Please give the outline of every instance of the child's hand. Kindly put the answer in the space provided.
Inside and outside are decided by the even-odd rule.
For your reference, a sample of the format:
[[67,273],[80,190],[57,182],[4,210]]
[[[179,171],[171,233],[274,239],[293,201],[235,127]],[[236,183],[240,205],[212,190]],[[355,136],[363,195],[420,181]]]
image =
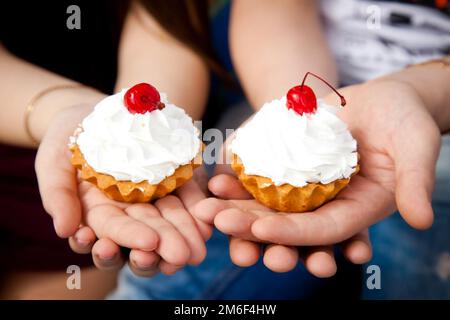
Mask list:
[[192,180],[178,190],[177,196],[168,196],[159,200],[154,204],[127,204],[108,199],[102,192],[92,185],[77,178],[76,170],[70,163],[70,153],[67,146],[68,138],[81,120],[92,108],[88,106],[78,106],[60,112],[54,120],[40,146],[36,161],[36,168],[43,204],[49,214],[53,217],[56,232],[62,237],[71,237],[70,242],[73,249],[81,253],[88,253],[92,250],[94,261],[98,267],[110,269],[121,265],[120,246],[130,248],[130,266],[139,275],[151,275],[159,270],[170,275],[186,263],[197,264],[203,260],[206,254],[205,241],[211,234],[211,227],[196,221],[188,211],[205,196],[196,179]]
[[[166,274],[173,274],[180,268],[187,264],[196,265],[202,262],[206,254],[205,242],[211,234],[211,227],[196,222],[186,209],[195,198],[203,195],[194,180],[179,188],[176,196],[170,195],[158,200],[153,204],[123,204],[105,198],[101,191],[89,184],[83,182],[81,187],[88,190],[80,192],[86,226],[77,231],[74,236],[70,238],[70,243],[73,250],[80,253],[88,253],[92,250],[93,260],[100,269],[119,268],[123,262],[120,247],[130,248],[129,266],[135,274],[142,276],[151,276],[160,271]],[[146,245],[143,240],[151,234],[157,239],[152,249],[149,240]],[[86,203],[95,202],[95,208],[89,208]],[[97,237],[101,240],[95,241]]]
[[383,80],[356,86],[341,89],[348,102],[347,106],[340,111],[340,115],[348,125],[352,133],[358,142],[358,151],[360,155],[360,173],[353,177],[349,186],[340,193],[337,198],[312,212],[298,214],[280,215],[259,219],[251,227],[253,235],[264,241],[280,243],[287,245],[323,245],[341,242],[391,214],[397,209],[408,224],[417,229],[424,229],[430,227],[433,221],[433,210],[431,206],[431,195],[434,185],[436,163],[440,147],[440,132],[435,120],[415,90],[408,85],[400,82]]
[[[201,201],[195,211],[197,216],[207,222],[213,222],[219,230],[239,238],[289,246],[321,246],[344,242],[349,246],[358,249],[348,251],[347,256],[353,262],[365,262],[370,256],[370,247],[366,234],[360,232],[398,209],[406,221],[413,227],[420,229],[428,228],[434,219],[430,201],[434,182],[434,171],[440,145],[440,133],[436,121],[414,89],[405,83],[394,81],[381,80],[357,86],[348,87],[341,90],[349,104],[339,112],[358,142],[358,151],[360,155],[360,173],[352,178],[350,185],[339,194],[336,199],[312,212],[287,214],[276,214],[265,208],[255,208],[256,202],[252,200],[221,201],[212,199]],[[211,190],[216,196],[224,198],[236,187],[227,176],[219,176],[212,179],[209,184]],[[285,270],[292,266],[289,259],[285,264]],[[331,251],[328,247],[324,252],[332,258]],[[256,253],[256,246],[252,245],[252,250]],[[266,261],[266,265],[273,269],[270,263]],[[246,242],[247,249],[251,247],[250,243]],[[270,260],[266,252],[265,260]]]
[[[212,178],[209,183],[209,189],[218,198],[209,198],[200,202],[194,210],[194,214],[205,222],[216,225],[219,230],[231,236],[230,243],[230,255],[233,262],[237,265],[247,267],[256,263],[261,255],[261,242],[268,243],[263,252],[263,263],[271,270],[277,272],[286,272],[292,270],[297,264],[299,259],[304,263],[309,272],[318,277],[329,277],[335,275],[337,268],[333,253],[333,246],[311,246],[305,247],[287,246],[260,240],[252,234],[252,224],[259,219],[271,216],[277,217],[279,214],[257,202],[246,191],[236,177],[229,174],[221,173]],[[356,264],[366,263],[371,257],[371,247],[367,230],[354,236],[340,244],[344,255],[348,260]]]

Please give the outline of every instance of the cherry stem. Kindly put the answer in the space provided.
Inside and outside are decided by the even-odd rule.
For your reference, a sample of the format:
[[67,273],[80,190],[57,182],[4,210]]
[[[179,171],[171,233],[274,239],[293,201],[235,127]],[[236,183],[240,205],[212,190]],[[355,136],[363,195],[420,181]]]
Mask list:
[[303,89],[304,84],[308,75],[311,75],[317,78],[323,82],[329,87],[340,97],[341,101],[341,106],[345,106],[346,105],[346,101],[343,95],[342,95],[329,83],[321,77],[311,72],[307,72],[304,77],[302,82],[301,87]]

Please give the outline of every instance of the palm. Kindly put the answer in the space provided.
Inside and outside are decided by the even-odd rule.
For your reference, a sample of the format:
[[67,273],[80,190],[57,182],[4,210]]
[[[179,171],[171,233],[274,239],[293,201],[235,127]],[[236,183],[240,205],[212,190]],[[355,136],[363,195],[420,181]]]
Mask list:
[[333,201],[310,213],[288,215],[284,217],[279,216],[255,222],[252,229],[255,236],[264,240],[291,245],[319,245],[336,243],[344,240],[390,214],[398,207],[405,219],[412,225],[421,228],[426,227],[432,222],[432,212],[428,197],[433,184],[433,172],[439,148],[439,131],[423,105],[422,101],[406,85],[380,82],[369,86],[359,86],[344,88],[342,92],[350,103],[339,113],[358,142],[358,151],[360,155],[360,173],[353,177],[348,187]]
[[[255,200],[234,200],[222,205],[222,210],[209,210],[216,226],[221,230],[232,235],[249,239],[281,244],[299,246],[324,245],[338,243],[351,237],[394,211],[397,207],[410,224],[419,228],[428,227],[432,220],[432,212],[428,197],[433,184],[433,172],[439,148],[439,131],[417,96],[407,85],[380,82],[368,85],[349,87],[341,89],[349,104],[339,112],[340,117],[347,123],[358,144],[360,171],[351,181],[348,187],[339,194],[336,199],[312,212],[283,215],[277,214],[268,209],[254,208]],[[334,95],[325,99],[333,104]]]
[[[76,170],[70,163],[71,155],[66,143],[76,126],[87,113],[81,108],[75,108],[62,113],[53,122],[40,146],[36,161],[36,170],[44,206],[54,220],[55,229],[61,237],[79,236],[80,224],[90,227],[88,233],[100,239],[97,243],[103,243],[103,249],[116,256],[120,246],[132,249],[130,256],[134,256],[134,260],[147,261],[157,261],[161,256],[160,268],[168,273],[187,263],[199,264],[207,253],[204,243],[211,233],[210,227],[192,218],[188,211],[199,201],[206,197],[196,178],[193,179],[177,190],[177,196],[169,195],[153,203],[129,204],[111,200],[93,185],[76,176]],[[157,258],[150,253],[154,251],[158,254]],[[200,172],[195,176],[202,176]]]
[[124,210],[132,204],[123,203],[115,201],[110,199],[98,189],[93,185],[89,183],[78,178],[78,193],[81,204],[82,204],[83,212],[87,212],[93,208],[100,206],[113,206],[121,210]]
[[[132,213],[139,209],[140,204],[129,204],[116,201],[110,199],[92,184],[78,178],[78,195],[81,205],[81,223],[90,227],[98,238],[107,238],[114,239],[118,245],[132,249],[154,250],[157,242],[157,235],[151,230],[146,228],[142,225],[130,219],[130,212]],[[135,242],[136,233],[140,236],[147,238],[148,244],[143,243],[141,244]],[[157,208],[147,203],[144,207],[150,212],[157,212]]]

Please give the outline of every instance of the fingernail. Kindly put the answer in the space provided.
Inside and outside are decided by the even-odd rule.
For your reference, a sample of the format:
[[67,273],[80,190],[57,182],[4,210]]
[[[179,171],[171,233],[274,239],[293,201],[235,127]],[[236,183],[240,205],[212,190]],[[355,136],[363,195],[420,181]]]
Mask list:
[[107,265],[111,264],[116,261],[117,254],[113,254],[112,256],[105,255],[99,256],[101,255],[97,255],[98,257],[102,262],[103,263]]
[[90,242],[85,240],[80,239],[77,237],[75,237],[75,239],[76,243],[82,247],[88,247],[90,244]]
[[155,268],[156,264],[157,263],[154,263],[147,265],[139,263],[137,261],[133,259],[132,262],[137,268],[142,270],[145,271],[150,270]]

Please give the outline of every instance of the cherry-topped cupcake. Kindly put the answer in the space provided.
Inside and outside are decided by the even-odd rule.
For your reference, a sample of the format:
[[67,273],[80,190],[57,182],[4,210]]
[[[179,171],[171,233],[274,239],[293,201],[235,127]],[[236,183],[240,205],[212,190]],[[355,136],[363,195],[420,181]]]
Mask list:
[[[321,78],[311,73],[307,73],[301,85],[291,88],[284,97],[265,104],[247,124],[236,132],[236,136],[231,145],[233,156],[232,168],[236,171],[240,180],[244,186],[255,198],[268,207],[284,212],[303,212],[312,210],[332,199],[349,183],[351,176],[357,172],[358,166],[357,142],[352,136],[346,125],[336,114],[337,108],[317,99],[312,89],[304,84],[308,75],[315,76],[329,84]],[[346,104],[345,98],[333,88],[340,98],[342,107]]]
[[106,98],[97,104],[92,113],[85,118],[71,139],[70,148],[73,154],[72,164],[81,170],[81,178],[94,184],[113,200],[128,202],[147,202],[170,193],[193,176],[193,169],[201,163],[201,150],[202,144],[199,138],[199,133],[192,120],[182,109],[170,103],[165,95],[149,84],[141,83]]

